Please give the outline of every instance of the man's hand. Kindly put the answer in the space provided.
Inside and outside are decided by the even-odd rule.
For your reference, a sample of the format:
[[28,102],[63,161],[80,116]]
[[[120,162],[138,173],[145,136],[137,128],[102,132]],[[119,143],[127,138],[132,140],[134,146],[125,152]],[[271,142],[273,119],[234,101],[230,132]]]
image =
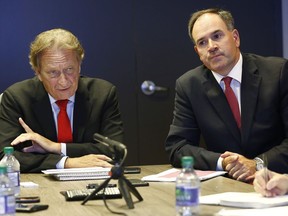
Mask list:
[[269,197],[280,196],[288,193],[288,176],[271,171],[266,168],[256,172],[254,181],[253,183],[255,191],[262,194],[264,196]]
[[59,143],[53,142],[37,133],[33,132],[29,126],[24,122],[22,118],[19,118],[19,122],[24,129],[26,133],[24,133],[20,135],[13,140],[11,144],[12,146],[17,145],[23,142],[31,140],[30,141],[32,142],[32,146],[27,147],[23,148],[23,152],[27,152],[50,153],[61,154],[61,146]]
[[229,176],[233,177],[232,178],[240,181],[249,182],[253,181],[256,170],[256,165],[255,161],[251,159],[247,159],[247,158],[239,154],[227,151],[220,156],[223,158],[222,166],[224,170],[228,172]]
[[64,168],[75,168],[92,167],[96,167],[94,166],[103,167],[112,167],[112,165],[107,161],[111,161],[111,158],[108,157],[104,155],[89,154],[81,157],[73,158],[67,158],[66,162],[65,163]]

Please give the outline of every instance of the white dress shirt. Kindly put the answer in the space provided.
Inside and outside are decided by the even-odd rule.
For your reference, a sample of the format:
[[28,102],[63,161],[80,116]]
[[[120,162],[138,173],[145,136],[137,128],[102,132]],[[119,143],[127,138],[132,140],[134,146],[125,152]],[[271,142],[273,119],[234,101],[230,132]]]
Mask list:
[[[241,116],[241,89],[242,71],[243,59],[241,54],[240,53],[240,57],[237,63],[236,64],[228,74],[229,77],[233,78],[230,85],[238,101],[239,108],[240,114]],[[222,79],[224,76],[212,71],[212,73],[219,84],[223,90],[224,92],[225,85],[223,80]],[[217,164],[216,170],[223,170],[222,164],[223,158],[219,157]]]
[[[73,112],[74,110],[75,94],[68,99],[67,109],[66,109],[68,117],[70,121],[72,133],[73,135]],[[54,120],[56,128],[57,133],[58,131],[57,117],[60,110],[57,104],[56,105],[56,100],[50,95],[48,93],[53,113]],[[66,157],[66,143],[61,143],[61,155],[63,155],[62,159],[56,164],[56,168],[59,169],[63,169],[64,167],[65,162],[68,157],[67,155]]]

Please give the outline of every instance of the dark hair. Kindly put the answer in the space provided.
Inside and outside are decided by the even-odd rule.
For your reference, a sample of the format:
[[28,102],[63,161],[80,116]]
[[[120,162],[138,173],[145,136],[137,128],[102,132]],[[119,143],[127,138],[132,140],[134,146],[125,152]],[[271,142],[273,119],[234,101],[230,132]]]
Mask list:
[[194,26],[194,25],[198,18],[204,14],[209,13],[215,14],[219,15],[226,25],[228,30],[232,31],[234,28],[234,20],[231,13],[228,11],[222,9],[216,8],[209,8],[211,9],[206,9],[198,11],[192,14],[188,24],[188,32],[189,36],[192,40],[195,44],[195,42],[193,38],[192,33]]

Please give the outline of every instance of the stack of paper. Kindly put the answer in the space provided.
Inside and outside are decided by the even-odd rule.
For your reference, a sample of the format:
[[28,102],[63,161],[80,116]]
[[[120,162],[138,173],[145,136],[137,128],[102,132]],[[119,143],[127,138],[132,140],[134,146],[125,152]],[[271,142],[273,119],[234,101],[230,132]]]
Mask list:
[[[157,174],[153,175],[146,176],[141,179],[144,181],[151,181],[170,182],[174,182],[179,174],[181,170],[180,169],[172,168],[170,169]],[[223,175],[227,172],[223,171],[208,171],[194,170],[201,181],[209,179],[218,176]]]
[[69,180],[80,180],[99,179],[106,179],[110,177],[110,174],[111,168],[93,167],[89,167],[91,168],[79,168],[59,169],[54,169],[42,170],[43,173],[46,174],[50,175],[54,177],[58,180],[62,181]]
[[221,193],[217,194],[202,196],[200,198],[200,203],[203,204],[217,205],[233,207],[244,208],[268,208],[280,206],[288,205],[288,195],[273,197],[265,197],[258,193],[254,192],[224,192],[226,193]]
[[277,207],[261,209],[223,209],[221,210],[217,213],[214,215],[221,216],[270,216],[274,215],[281,216],[287,216],[288,208],[288,206],[284,206],[280,207]]

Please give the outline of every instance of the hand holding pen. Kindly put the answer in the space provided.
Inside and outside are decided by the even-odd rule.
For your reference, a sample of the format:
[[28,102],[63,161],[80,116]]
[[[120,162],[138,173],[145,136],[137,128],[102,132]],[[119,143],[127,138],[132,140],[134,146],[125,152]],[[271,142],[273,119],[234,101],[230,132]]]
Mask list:
[[268,197],[272,197],[287,194],[288,192],[288,176],[286,175],[277,173],[270,170],[266,167],[261,170],[256,172],[254,181],[253,183],[255,191],[262,194],[264,196]]

